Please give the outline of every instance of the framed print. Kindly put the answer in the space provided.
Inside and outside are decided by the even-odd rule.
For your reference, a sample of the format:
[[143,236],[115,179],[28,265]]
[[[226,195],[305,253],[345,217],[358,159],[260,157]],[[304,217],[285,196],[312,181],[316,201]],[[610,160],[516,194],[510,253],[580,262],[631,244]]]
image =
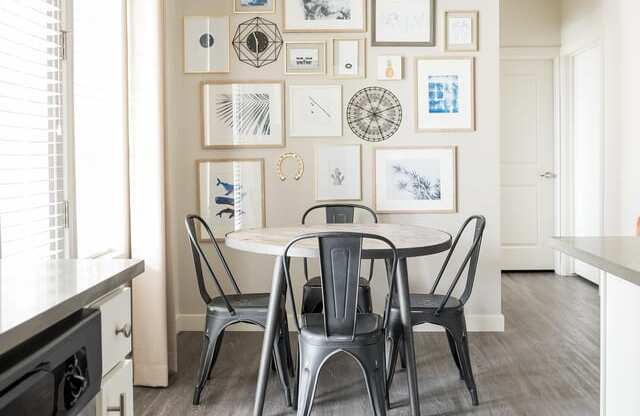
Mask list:
[[331,73],[334,78],[346,79],[351,78],[364,78],[366,75],[366,59],[365,55],[366,41],[364,38],[360,38],[348,39],[345,38],[341,39],[333,39],[331,43],[332,47]]
[[311,75],[316,74],[326,74],[326,43],[323,41],[296,41],[294,42],[285,42],[285,74],[307,74]]
[[426,47],[435,45],[435,0],[372,0],[372,46],[422,46]]
[[232,81],[208,81],[203,83],[202,89],[203,111],[203,148],[265,147],[284,147],[284,82],[276,81],[236,82]]
[[[197,160],[198,194],[199,213],[209,224],[216,239],[223,239],[227,233],[238,230],[264,227],[265,221],[264,174],[264,159],[209,159],[211,160]],[[209,240],[208,236],[199,229],[199,234],[201,241]]]
[[353,145],[317,145],[315,151],[315,192],[317,201],[350,200],[361,200],[361,147],[358,143]]
[[416,58],[416,119],[418,131],[444,131],[448,130],[471,131],[475,130],[475,89],[474,58]]
[[342,136],[342,89],[340,85],[289,85],[289,137],[337,137]]
[[264,13],[275,13],[275,4],[277,0],[233,0],[234,4],[234,13],[249,13],[253,14]]
[[478,51],[478,11],[447,11],[445,14],[445,51]]
[[374,162],[374,198],[376,211],[384,213],[406,212],[411,213],[451,213],[457,211],[456,147],[406,147],[402,148],[380,147],[375,149]]
[[284,0],[284,32],[366,32],[366,6],[367,0]]
[[377,56],[377,80],[403,80],[403,57],[398,55],[394,56],[387,55]]
[[184,73],[224,73],[229,72],[229,56],[230,32],[229,17],[184,16]]

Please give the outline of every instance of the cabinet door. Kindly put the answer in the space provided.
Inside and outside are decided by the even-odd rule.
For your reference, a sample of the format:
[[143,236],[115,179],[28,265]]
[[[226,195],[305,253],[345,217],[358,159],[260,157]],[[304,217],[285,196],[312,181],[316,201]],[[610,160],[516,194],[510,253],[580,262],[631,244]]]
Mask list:
[[131,360],[123,360],[103,378],[102,388],[97,401],[97,415],[102,416],[133,416],[133,373]]
[[128,355],[131,350],[131,289],[125,287],[114,291],[105,297],[99,300],[92,306],[100,309],[101,313],[101,318],[102,356],[103,376],[110,372],[116,365]]

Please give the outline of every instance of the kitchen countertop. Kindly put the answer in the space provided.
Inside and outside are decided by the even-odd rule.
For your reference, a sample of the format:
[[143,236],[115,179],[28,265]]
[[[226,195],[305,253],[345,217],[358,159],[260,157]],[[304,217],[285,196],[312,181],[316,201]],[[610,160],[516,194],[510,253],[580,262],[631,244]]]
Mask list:
[[553,237],[549,243],[551,247],[579,260],[605,271],[636,285],[640,286],[640,237]]
[[144,271],[144,261],[124,259],[102,259],[88,260],[58,260],[29,262],[22,260],[0,260],[0,354],[2,354],[117,288],[129,282]]

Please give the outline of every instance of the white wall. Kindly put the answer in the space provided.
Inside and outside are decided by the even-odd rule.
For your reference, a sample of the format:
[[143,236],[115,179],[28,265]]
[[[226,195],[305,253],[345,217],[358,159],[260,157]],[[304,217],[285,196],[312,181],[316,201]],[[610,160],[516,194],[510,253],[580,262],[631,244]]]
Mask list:
[[603,9],[602,0],[561,0],[561,43],[563,53],[572,53],[579,49],[590,46],[595,42],[602,41],[603,23],[602,17]]
[[[183,74],[183,15],[231,15],[232,32],[240,22],[253,16],[230,14],[232,1],[166,0],[167,206],[169,267],[175,299],[178,330],[201,330],[204,307],[196,287],[191,256],[188,249],[183,222],[185,214],[197,212],[195,159],[229,157],[263,157],[266,163],[266,209],[268,226],[280,226],[298,223],[304,210],[314,203],[314,143],[361,143],[363,148],[363,203],[372,206],[372,163],[373,145],[359,140],[345,124],[343,139],[290,139],[284,149],[203,150],[201,146],[200,83],[204,80],[224,79],[241,80],[255,79],[284,80],[289,84],[338,83],[343,85],[343,106],[359,88],[372,85],[381,85],[393,91],[403,103],[403,120],[400,130],[383,145],[458,145],[458,179],[459,213],[443,215],[411,214],[382,215],[381,221],[431,226],[454,233],[465,217],[477,213],[485,215],[488,223],[474,293],[468,305],[469,324],[470,328],[497,330],[502,329],[499,262],[499,32],[499,8],[496,0],[438,0],[437,5],[438,29],[437,46],[433,48],[372,48],[367,45],[367,79],[341,82],[324,77],[306,76],[283,76],[282,55],[278,62],[258,70],[240,62],[231,50],[231,72],[227,74]],[[443,56],[443,16],[446,9],[459,10],[480,10],[480,52],[475,53],[477,72],[477,131],[470,133],[416,133],[414,129],[414,64],[416,56]],[[225,250],[232,268],[239,278],[241,288],[246,291],[269,291],[273,258]],[[301,181],[280,182],[275,173],[275,162],[283,151],[297,151],[305,161],[305,173]],[[409,261],[412,290],[427,290],[442,260],[443,255]],[[375,80],[376,58],[378,54],[399,54],[405,57],[405,80],[387,82]],[[331,34],[283,34],[285,40],[330,39]],[[277,15],[261,15],[282,27],[282,2],[278,1]],[[374,295],[374,301],[380,308],[383,299],[381,287]]]
[[561,2],[557,0],[500,0],[501,9],[500,16],[500,47],[559,47],[561,42]]

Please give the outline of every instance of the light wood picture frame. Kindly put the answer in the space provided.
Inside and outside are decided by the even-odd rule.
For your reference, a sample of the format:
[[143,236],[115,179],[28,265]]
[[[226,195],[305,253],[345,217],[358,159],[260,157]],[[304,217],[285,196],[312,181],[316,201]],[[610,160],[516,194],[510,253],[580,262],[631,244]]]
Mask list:
[[468,132],[475,131],[476,125],[475,103],[476,97],[475,74],[475,57],[465,57],[419,57],[415,58],[414,100],[416,131],[421,132],[438,132],[453,131]]
[[[285,42],[284,49],[285,56],[284,63],[284,73],[287,75],[326,75],[327,49],[326,43],[323,39],[317,41],[289,41]],[[318,63],[314,64],[314,60]],[[305,68],[306,65],[310,68]]]
[[[251,4],[251,1],[241,0],[233,0],[233,14],[273,14],[276,12],[275,5],[278,0],[265,0],[262,5],[257,2],[253,2],[257,4]],[[246,4],[242,4],[244,1]]]
[[247,81],[219,80],[202,81],[201,88],[202,146],[206,149],[261,148],[280,148],[285,146],[286,129],[285,120],[285,94],[284,81],[257,80]]
[[457,168],[457,146],[412,146],[400,147],[380,146],[374,148],[373,169],[373,197],[375,210],[379,213],[454,213],[458,211]]
[[[196,160],[197,193],[197,205],[199,214],[209,225],[217,241],[223,241],[226,234],[240,229],[261,228],[266,225],[265,180],[265,163],[263,158],[225,158],[221,159],[202,159]],[[199,241],[206,242],[210,240],[199,226],[197,230]]]
[[183,46],[184,50],[183,63],[183,73],[228,73],[230,68],[231,27],[229,16],[183,16]]
[[[284,6],[284,32],[300,33],[321,32],[327,33],[366,32],[367,28],[367,4],[368,0],[349,0],[349,2],[342,0],[307,0],[311,3],[315,2],[318,3],[318,7],[308,7],[300,0],[283,0]],[[351,6],[345,10],[345,4]],[[345,18],[348,14],[349,18]]]
[[346,38],[331,38],[330,45],[331,66],[330,73],[332,78],[337,79],[357,79],[366,78],[366,38],[362,37]]
[[362,201],[362,144],[317,144],[315,148],[315,201]]
[[338,84],[297,84],[288,86],[288,121],[287,132],[289,138],[309,138],[332,137],[343,137],[343,106],[342,85]]
[[444,43],[445,47],[445,51],[449,52],[470,51],[479,51],[479,11],[456,11],[452,10],[445,12],[445,27],[444,34],[445,38]]
[[401,46],[418,47],[431,47],[436,45],[436,13],[435,0],[426,0],[421,4],[414,0],[372,0],[371,27],[371,47],[397,47]]

